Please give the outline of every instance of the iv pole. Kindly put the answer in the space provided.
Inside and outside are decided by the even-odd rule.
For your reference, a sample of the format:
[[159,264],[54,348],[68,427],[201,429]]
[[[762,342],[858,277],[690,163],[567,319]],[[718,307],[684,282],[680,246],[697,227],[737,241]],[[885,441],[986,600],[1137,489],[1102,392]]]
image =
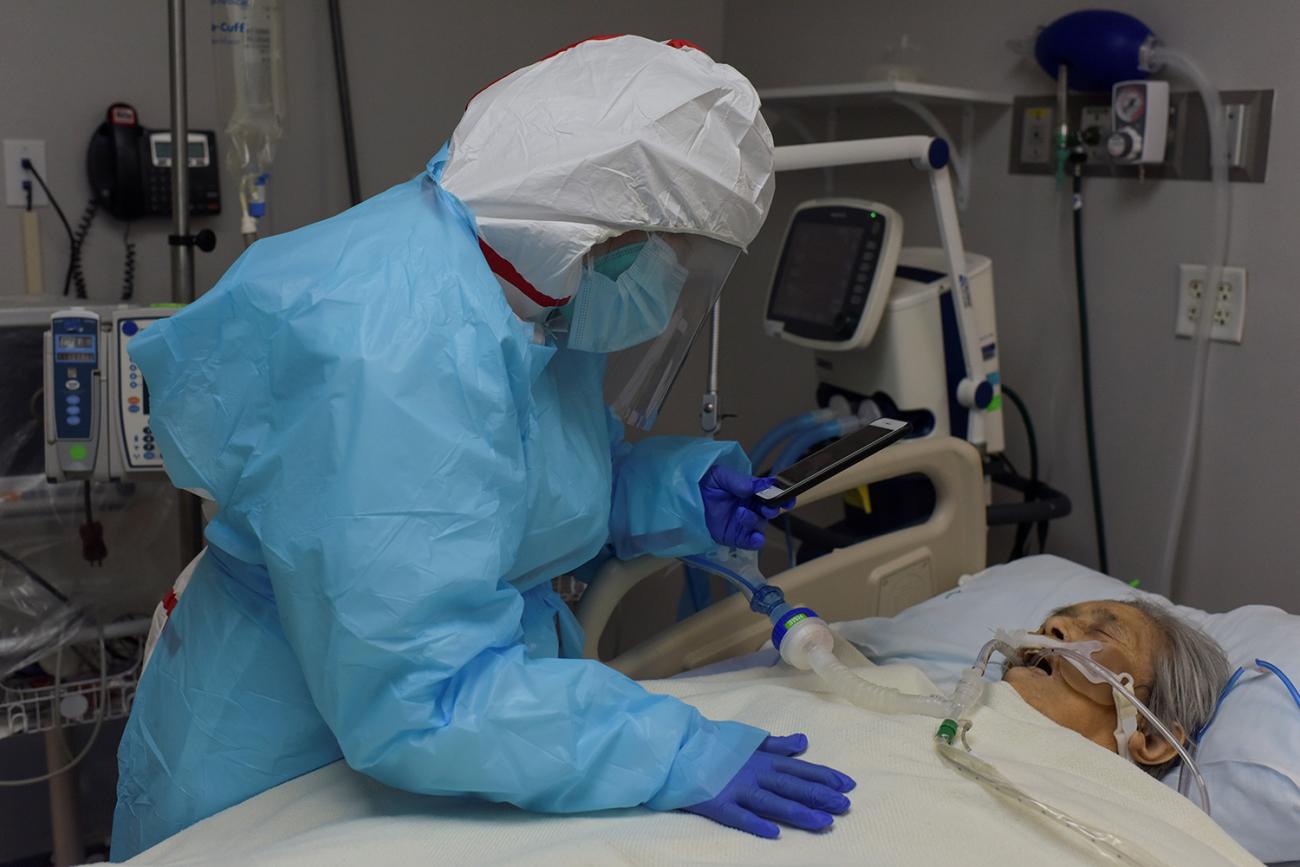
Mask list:
[[[215,247],[216,235],[210,228],[191,235],[189,205],[186,29],[185,0],[168,0],[169,80],[173,155],[171,167],[173,229],[168,239],[171,251],[171,301],[176,304],[188,304],[195,300],[194,246],[207,253]],[[48,780],[48,796],[51,820],[52,862],[57,867],[81,863],[84,855],[78,824],[75,770],[67,769]],[[186,491],[177,491],[182,566],[198,554],[202,544],[202,524],[198,498]],[[69,750],[61,728],[55,727],[45,732],[44,742],[47,766],[53,769],[66,764]],[[144,622],[133,621],[129,626],[132,634],[137,633]]]
[[[176,304],[189,304],[195,300],[195,279],[194,246],[208,253],[215,247],[215,233],[206,228],[195,235],[190,232],[190,190],[188,170],[188,110],[185,0],[168,0],[171,130],[173,153],[171,173],[173,231],[168,237],[171,253],[171,301]],[[202,546],[202,522],[199,501],[193,494],[178,490],[178,511],[182,566],[198,554]]]

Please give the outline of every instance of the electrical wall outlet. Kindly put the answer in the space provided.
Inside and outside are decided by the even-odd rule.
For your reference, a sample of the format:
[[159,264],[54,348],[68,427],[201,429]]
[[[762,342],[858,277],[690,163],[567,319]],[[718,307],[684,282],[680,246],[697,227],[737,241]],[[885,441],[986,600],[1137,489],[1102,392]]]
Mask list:
[[27,201],[26,193],[22,184],[24,180],[32,182],[32,206],[43,206],[49,203],[44,191],[31,174],[22,168],[21,162],[24,158],[30,160],[37,171],[48,181],[45,162],[45,142],[41,140],[27,140],[5,139],[3,143],[6,205],[25,208]]
[[1210,338],[1217,341],[1239,344],[1243,341],[1247,285],[1247,270],[1243,267],[1224,267],[1221,271],[1218,286],[1212,289],[1207,285],[1207,266],[1182,263],[1179,267],[1178,307],[1174,334],[1180,337],[1194,337],[1198,318],[1203,310],[1211,317]]
[[1054,149],[1053,138],[1053,109],[1041,106],[1034,106],[1025,109],[1024,114],[1020,149],[1022,162],[1047,164],[1051,162]]

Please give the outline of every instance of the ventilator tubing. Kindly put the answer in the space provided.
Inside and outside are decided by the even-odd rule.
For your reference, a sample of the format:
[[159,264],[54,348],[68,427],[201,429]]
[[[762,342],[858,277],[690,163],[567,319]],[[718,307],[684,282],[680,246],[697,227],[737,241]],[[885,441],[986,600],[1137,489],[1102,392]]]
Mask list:
[[[882,713],[923,715],[940,719],[949,719],[977,701],[981,687],[976,682],[973,697],[969,695],[972,685],[964,675],[952,699],[936,695],[916,695],[872,683],[861,678],[836,658],[833,652],[835,637],[825,622],[818,617],[808,617],[788,627],[779,647],[782,658],[797,669],[815,671],[832,690],[843,698],[864,709]],[[956,699],[960,693],[964,700]]]
[[684,563],[706,570],[723,578],[733,585],[748,600],[751,610],[767,617],[776,625],[793,609],[785,600],[782,590],[769,584],[758,567],[757,552],[723,546],[708,554],[679,557]]
[[720,548],[707,555],[693,555],[681,558],[684,562],[721,576],[735,586],[748,600],[752,610],[768,617],[773,624],[773,641],[784,660],[798,669],[815,671],[833,691],[857,706],[881,713],[914,714],[943,719],[960,719],[977,703],[983,691],[982,668],[973,667],[964,673],[951,698],[934,695],[914,695],[863,680],[836,658],[833,652],[835,637],[825,622],[809,609],[793,607],[787,603],[781,590],[767,582],[757,564],[757,552],[726,548]]

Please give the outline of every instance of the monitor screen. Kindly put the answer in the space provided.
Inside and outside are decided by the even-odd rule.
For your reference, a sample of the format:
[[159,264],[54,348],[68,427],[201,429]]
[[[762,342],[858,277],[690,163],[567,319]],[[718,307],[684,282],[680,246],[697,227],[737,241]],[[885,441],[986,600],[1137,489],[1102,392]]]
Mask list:
[[804,221],[793,226],[784,254],[780,282],[772,298],[769,315],[773,319],[796,320],[830,326],[842,310],[852,283],[854,269],[859,261],[861,243],[866,230],[864,226],[847,224]]
[[[153,140],[155,160],[170,160],[173,154],[171,139],[158,137]],[[189,140],[187,147],[187,159],[192,160],[200,160],[206,156],[206,142],[202,140]]]

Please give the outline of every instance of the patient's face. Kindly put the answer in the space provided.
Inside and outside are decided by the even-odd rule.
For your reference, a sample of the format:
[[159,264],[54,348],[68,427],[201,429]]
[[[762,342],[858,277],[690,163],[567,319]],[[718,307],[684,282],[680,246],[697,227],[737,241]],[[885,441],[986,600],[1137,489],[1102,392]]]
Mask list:
[[[1098,601],[1081,603],[1061,611],[1044,622],[1037,631],[1065,641],[1099,641],[1103,649],[1092,657],[1116,674],[1127,672],[1134,677],[1134,694],[1144,702],[1148,699],[1158,655],[1165,652],[1163,636],[1140,610],[1119,602]],[[1021,664],[1008,668],[1003,678],[1027,703],[1049,718],[1112,751],[1116,751],[1114,732],[1118,721],[1109,684],[1093,684],[1068,662],[1055,657],[1049,657],[1034,665]],[[1134,758],[1142,762],[1142,757],[1135,753]]]

